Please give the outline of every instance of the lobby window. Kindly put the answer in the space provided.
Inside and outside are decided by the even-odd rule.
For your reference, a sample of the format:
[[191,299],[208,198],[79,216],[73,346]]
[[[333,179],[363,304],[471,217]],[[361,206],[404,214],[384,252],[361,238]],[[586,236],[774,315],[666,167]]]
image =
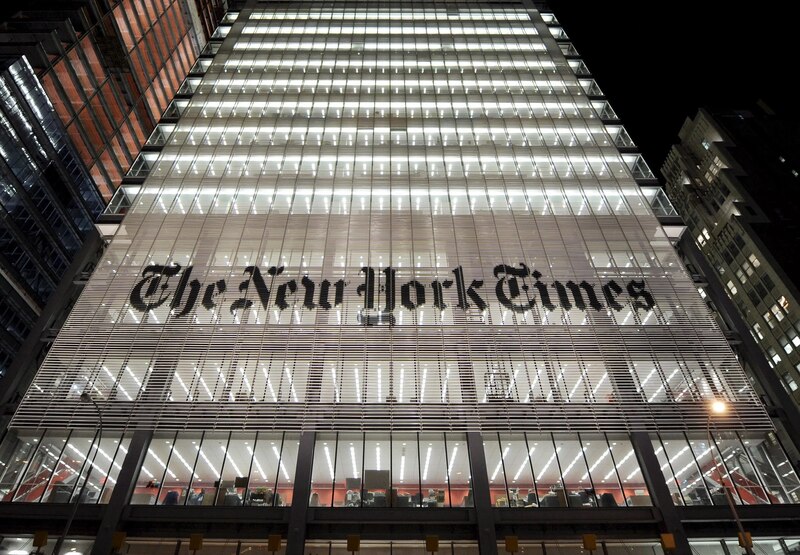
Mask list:
[[497,507],[605,507],[651,505],[650,498],[630,442],[626,436],[586,434],[486,434],[484,443],[492,504]]
[[131,499],[132,504],[241,506],[287,506],[291,504],[294,474],[297,456],[298,435],[277,433],[181,432],[175,434],[156,434],[150,444]]
[[473,506],[469,480],[469,463],[465,437],[461,434],[423,433],[365,434],[331,433],[318,435],[315,448],[310,499],[312,506],[329,507],[415,507],[420,508],[462,506]]
[[129,443],[129,438],[117,432],[105,432],[98,443],[95,432],[80,430],[71,432],[59,430],[31,433],[10,431],[0,446],[0,500],[7,502],[27,502],[66,503],[73,502],[80,494],[82,503],[107,503],[115,486],[118,474]]
[[738,504],[769,504],[797,502],[800,483],[782,448],[772,434],[741,436],[734,432],[718,433],[712,429],[711,448],[705,435],[660,434],[659,439],[654,441],[654,448],[675,503],[686,505],[727,505],[724,488],[731,488],[734,501]]

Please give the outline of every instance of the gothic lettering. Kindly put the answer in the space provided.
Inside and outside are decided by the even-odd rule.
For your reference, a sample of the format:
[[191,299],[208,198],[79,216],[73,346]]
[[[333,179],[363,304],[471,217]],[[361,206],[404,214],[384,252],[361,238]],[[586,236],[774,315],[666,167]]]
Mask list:
[[[513,301],[521,295],[521,289],[525,292],[527,297],[528,286],[523,280],[530,275],[528,268],[525,264],[520,264],[521,268],[516,268],[503,264],[495,266],[493,273],[495,277],[505,276],[498,281],[495,290],[499,302],[503,305],[515,312],[521,313],[529,310],[535,306],[535,298],[530,298],[522,304],[515,304]],[[522,285],[520,289],[517,277],[522,280]],[[505,290],[507,286],[508,295]]]
[[[401,286],[401,301],[403,306],[409,310],[413,310],[425,304],[425,289],[423,284],[415,280],[413,280]],[[414,300],[411,299],[411,288],[414,287]]]
[[640,309],[647,311],[651,310],[656,305],[651,293],[645,290],[645,284],[643,280],[640,281],[632,280],[628,283],[626,290],[633,299],[632,304],[636,312]]
[[[522,263],[516,265],[498,264],[492,270],[498,280],[494,289],[497,302],[519,314],[534,309],[539,302],[545,310],[552,311],[559,307],[565,310],[600,311],[607,307],[617,311],[623,310],[626,303],[635,310],[652,310],[656,303],[644,280],[629,280],[624,288],[612,279],[601,286],[602,298],[596,293],[596,286],[586,281],[553,281],[549,286],[542,281],[543,275]],[[148,265],[142,272],[142,279],[135,284],[129,297],[131,308],[144,313],[162,305],[171,298],[169,306],[176,318],[192,313],[204,284],[193,278],[193,266]],[[298,292],[298,280],[293,279],[276,284],[274,307],[284,311],[300,303],[306,310],[329,310],[344,303],[346,283],[343,278],[333,283],[326,279],[316,282],[306,274],[299,281],[304,293],[296,301],[290,297]],[[446,297],[457,301],[456,307],[465,310],[475,307],[482,312],[489,306],[482,296],[483,280],[468,280],[462,266],[450,270],[455,280],[434,280],[429,284],[433,295],[433,307],[443,311],[449,306]],[[263,309],[267,309],[270,302],[270,290],[258,266],[247,266],[243,273],[248,277],[238,285],[239,297],[230,303],[230,312],[252,308],[256,300],[246,298],[253,289]],[[411,280],[400,287],[400,299],[402,308],[413,311],[424,305],[428,298],[427,285],[417,280]],[[365,280],[356,287],[356,294],[362,298],[365,309],[376,309],[377,272],[373,267],[360,268]],[[379,290],[385,294],[383,313],[391,314],[396,308],[396,268],[386,267],[380,271],[383,283]],[[206,310],[213,310],[227,291],[226,280],[220,279],[205,286],[201,304]],[[266,273],[276,281],[285,271],[284,267],[271,266]],[[182,273],[173,293],[170,292],[169,279]],[[550,287],[554,290],[558,305],[551,300]]]
[[623,309],[623,306],[616,300],[617,296],[623,292],[622,288],[613,280],[610,280],[602,289],[608,305],[616,311],[619,311]]
[[[131,292],[130,299],[131,306],[141,312],[146,312],[161,305],[169,298],[169,294],[165,294],[168,287],[169,278],[177,274],[180,270],[181,266],[177,264],[172,266],[158,265],[152,265],[145,267],[142,273],[143,279],[136,284]],[[163,284],[160,286],[161,291],[157,299],[151,302],[147,302],[144,300],[154,296],[159,288],[162,276],[166,277]],[[146,292],[142,296],[142,288],[146,285],[148,285]]]

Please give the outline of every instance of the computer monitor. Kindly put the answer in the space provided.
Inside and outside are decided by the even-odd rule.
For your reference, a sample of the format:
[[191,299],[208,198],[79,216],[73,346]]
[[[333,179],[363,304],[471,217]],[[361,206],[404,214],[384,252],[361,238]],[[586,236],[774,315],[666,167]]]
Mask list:
[[387,490],[390,488],[391,480],[390,470],[364,470],[364,486],[366,490]]
[[354,491],[359,491],[361,488],[361,482],[360,478],[356,478],[348,477],[346,480],[346,489]]

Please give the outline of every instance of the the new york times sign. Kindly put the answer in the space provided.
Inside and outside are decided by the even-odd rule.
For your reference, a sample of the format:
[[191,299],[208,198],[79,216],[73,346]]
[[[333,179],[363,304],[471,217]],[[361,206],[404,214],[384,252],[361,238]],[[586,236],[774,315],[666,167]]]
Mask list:
[[282,311],[300,304],[308,310],[329,310],[344,303],[346,288],[355,286],[355,292],[362,300],[364,310],[376,311],[393,321],[391,314],[399,305],[411,311],[427,305],[442,311],[451,305],[466,311],[474,308],[483,311],[494,298],[501,305],[517,313],[523,313],[540,306],[549,311],[561,308],[566,310],[577,309],[583,311],[623,310],[627,306],[635,310],[649,311],[656,304],[643,279],[620,283],[615,280],[593,284],[586,281],[544,281],[541,273],[520,263],[517,267],[499,263],[492,271],[497,283],[485,284],[483,280],[469,279],[460,266],[452,270],[448,279],[437,279],[427,283],[415,279],[397,286],[397,270],[391,267],[380,270],[364,266],[359,273],[363,278],[352,284],[343,280],[332,282],[326,279],[315,281],[304,275],[299,279],[287,279],[284,267],[269,266],[265,275],[257,265],[244,268],[242,281],[235,285],[235,299],[230,299],[229,286],[224,278],[205,285],[192,277],[193,266],[151,265],[144,268],[141,279],[130,293],[131,308],[144,313],[167,304],[175,318],[179,318],[191,313],[198,303],[205,310],[227,307],[231,313],[247,310],[257,303],[265,309],[270,307]]

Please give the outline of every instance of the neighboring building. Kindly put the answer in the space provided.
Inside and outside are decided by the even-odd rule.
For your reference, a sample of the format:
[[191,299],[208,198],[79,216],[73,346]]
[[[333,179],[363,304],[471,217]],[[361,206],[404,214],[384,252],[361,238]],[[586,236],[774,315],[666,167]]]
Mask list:
[[197,14],[198,6],[212,12],[219,7],[208,0],[84,0],[66,3],[50,0],[31,3],[6,21],[0,30],[0,54],[25,55],[34,68],[81,158],[87,167],[100,193],[108,201],[206,42],[205,34],[191,24],[204,24],[210,17],[209,13]]
[[681,142],[673,147],[663,168],[668,193],[686,221],[691,239],[708,262],[747,325],[747,332],[756,340],[768,363],[796,402],[800,401],[800,318],[797,285],[800,281],[800,259],[795,251],[800,242],[800,120],[775,116],[765,105],[753,111],[719,112],[700,110],[694,119],[687,119],[680,133]]
[[[229,13],[137,158],[101,221],[113,238],[0,442],[0,533],[9,552],[31,551],[30,532],[48,528],[52,541],[70,521],[71,549],[107,555],[116,529],[127,532],[128,552],[185,552],[190,533],[204,533],[208,548],[266,551],[268,534],[279,534],[290,554],[343,551],[348,534],[363,537],[365,553],[418,552],[427,536],[437,536],[449,553],[497,553],[506,536],[516,536],[526,551],[574,546],[583,532],[600,532],[604,550],[657,550],[660,533],[673,533],[678,554],[727,552],[720,539],[736,537],[730,498],[761,548],[786,553],[799,544],[791,526],[799,516],[800,483],[766,412],[672,246],[683,227],[672,208],[553,15],[528,3],[251,2],[240,13]],[[725,400],[727,413],[712,415],[709,404]],[[75,521],[69,502],[80,502]]]
[[33,0],[0,24],[0,61],[3,65],[3,152],[0,236],[0,374],[0,430],[40,363],[43,349],[80,290],[80,275],[93,267],[102,243],[93,225],[209,38],[210,21],[221,16],[222,0],[81,0],[67,3],[53,0]]
[[4,375],[45,309],[48,300],[58,288],[62,277],[73,262],[82,260],[89,255],[81,250],[85,242],[93,243],[92,238],[98,236],[93,223],[104,208],[105,204],[80,160],[32,69],[23,57],[14,61],[4,61],[0,67],[0,168],[0,333],[0,379]]

